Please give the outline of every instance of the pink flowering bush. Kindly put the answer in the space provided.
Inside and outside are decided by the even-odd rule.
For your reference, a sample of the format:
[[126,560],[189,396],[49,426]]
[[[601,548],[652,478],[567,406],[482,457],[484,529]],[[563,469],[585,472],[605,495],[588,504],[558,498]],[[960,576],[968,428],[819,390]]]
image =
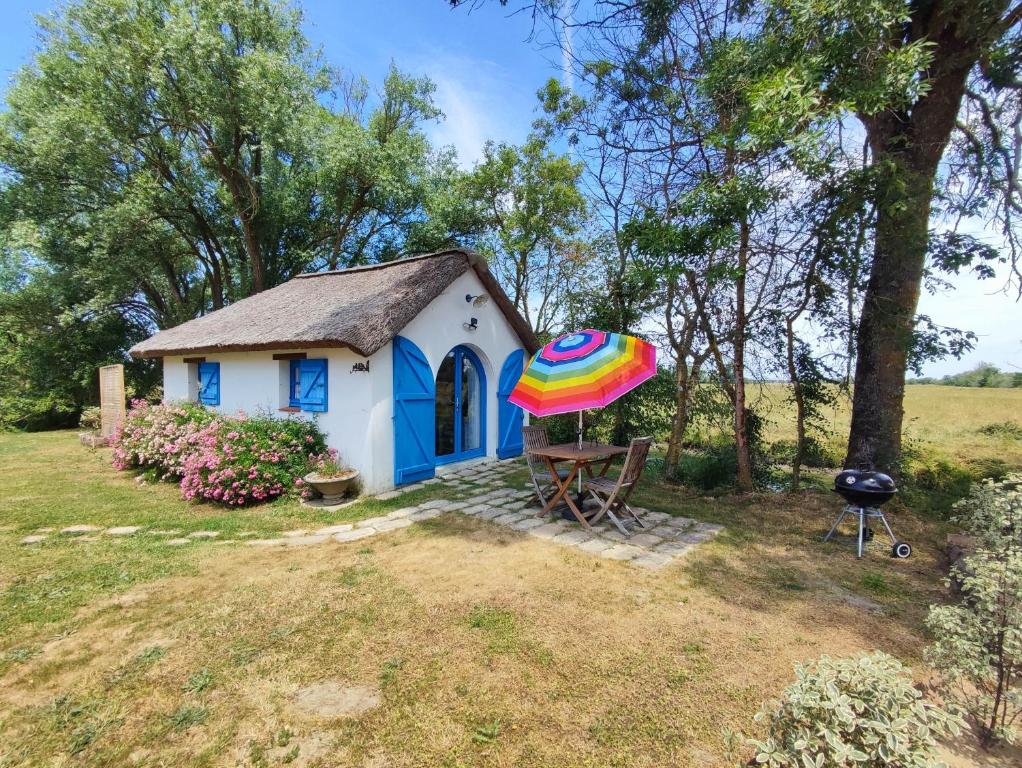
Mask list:
[[234,417],[225,417],[195,404],[152,405],[136,400],[114,442],[114,466],[119,469],[142,468],[163,479],[179,481],[185,499],[207,500],[231,506],[259,503],[291,492],[304,493],[302,477],[310,459],[328,453],[323,435],[315,424],[300,419],[276,419],[268,416],[252,417],[241,414]]

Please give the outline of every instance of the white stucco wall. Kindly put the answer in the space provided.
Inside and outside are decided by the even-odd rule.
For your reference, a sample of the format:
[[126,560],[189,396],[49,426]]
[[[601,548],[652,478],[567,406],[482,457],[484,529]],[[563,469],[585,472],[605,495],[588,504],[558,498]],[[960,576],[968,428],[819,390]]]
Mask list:
[[[368,360],[347,349],[286,350],[305,352],[309,358],[328,359],[328,412],[316,414],[302,413],[297,417],[316,419],[326,434],[329,444],[338,450],[341,460],[360,471],[365,492],[378,492],[393,487],[394,450],[392,392],[393,373],[391,344],[387,344],[368,359],[370,372],[352,372],[352,365]],[[474,272],[468,271],[454,282],[399,333],[421,348],[435,375],[442,360],[452,348],[463,343],[480,357],[486,377],[486,456],[496,456],[497,441],[497,378],[505,358],[522,344],[492,299],[484,307],[473,307],[465,301],[465,294],[477,295],[486,292]],[[278,409],[285,404],[286,390],[281,389],[281,367],[288,363],[271,359],[275,350],[201,355],[209,362],[220,362],[221,413],[230,414],[239,411],[287,416]],[[193,376],[181,356],[164,358],[164,396],[166,400],[193,400],[196,395]],[[477,317],[478,330],[468,330],[462,325]]]

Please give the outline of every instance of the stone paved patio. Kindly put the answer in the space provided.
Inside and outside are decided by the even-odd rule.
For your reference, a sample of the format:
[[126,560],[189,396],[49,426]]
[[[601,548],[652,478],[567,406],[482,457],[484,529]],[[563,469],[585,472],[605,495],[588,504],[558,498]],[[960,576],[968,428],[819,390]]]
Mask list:
[[[575,521],[540,516],[530,484],[521,488],[509,487],[506,476],[521,467],[515,460],[482,462],[438,471],[436,478],[377,495],[375,499],[388,500],[429,485],[442,485],[448,497],[398,509],[382,516],[310,530],[295,529],[270,539],[256,539],[253,532],[241,532],[236,539],[218,540],[221,544],[238,543],[259,547],[298,547],[325,543],[329,541],[350,542],[405,527],[447,513],[458,513],[488,521],[534,538],[546,540],[611,560],[628,561],[643,568],[658,569],[685,555],[720,532],[722,526],[635,508],[648,527],[625,534],[604,522],[587,531]],[[166,537],[167,545],[184,546],[203,539],[218,539],[217,531],[195,531],[182,538],[178,530],[147,530],[134,524],[107,528],[81,524],[60,529],[41,529],[21,540],[24,545],[38,544],[53,536],[86,542],[98,540],[102,536],[128,537],[144,533]],[[355,502],[346,502],[326,509],[341,508]]]

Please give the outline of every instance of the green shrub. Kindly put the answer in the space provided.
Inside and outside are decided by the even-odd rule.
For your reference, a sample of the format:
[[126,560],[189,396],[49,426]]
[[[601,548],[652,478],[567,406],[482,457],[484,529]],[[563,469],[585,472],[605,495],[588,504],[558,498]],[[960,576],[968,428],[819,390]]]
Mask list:
[[698,451],[684,452],[679,460],[676,476],[679,482],[707,491],[729,486],[734,483],[737,472],[737,458],[734,444],[710,445]]
[[964,600],[956,605],[931,607],[926,626],[937,639],[926,651],[927,659],[939,673],[941,689],[947,700],[964,713],[984,746],[1000,740],[1013,741],[1015,734],[1013,723],[1022,713],[1022,538],[1022,475],[1015,475],[998,482],[988,480],[974,487],[969,496],[956,505],[954,520],[976,539],[975,551],[962,563],[956,565],[951,576],[959,585]]
[[761,711],[755,719],[768,722],[768,735],[764,741],[751,741],[756,749],[755,762],[773,767],[818,768],[837,766],[853,766],[864,768],[918,767],[939,765],[933,757],[938,739],[959,733],[959,718],[923,701],[919,691],[913,686],[910,671],[897,660],[880,652],[840,659],[823,656],[813,664],[796,666],[797,681],[786,689],[780,702]]
[[80,428],[91,431],[100,431],[102,421],[101,414],[101,408],[97,406],[91,406],[83,409],[79,421]]
[[1022,440],[1022,425],[1009,421],[992,423],[980,427],[977,431],[982,434],[995,437],[1012,438],[1010,439]]
[[[833,447],[826,444],[814,437],[807,437],[803,459],[803,466],[813,468],[836,468],[841,466],[843,458]],[[779,463],[790,464],[794,462],[796,451],[796,441],[784,439],[771,443],[766,453],[771,459]]]

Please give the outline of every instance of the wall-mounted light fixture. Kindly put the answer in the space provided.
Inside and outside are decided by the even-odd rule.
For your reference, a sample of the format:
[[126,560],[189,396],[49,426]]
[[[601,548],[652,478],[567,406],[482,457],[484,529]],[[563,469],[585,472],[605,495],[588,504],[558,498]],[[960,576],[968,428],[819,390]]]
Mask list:
[[463,323],[463,327],[467,330],[473,331],[478,329],[478,318],[472,317],[469,322]]
[[483,307],[488,301],[488,296],[484,294],[476,295],[466,294],[465,299],[467,303],[471,303],[473,307]]

